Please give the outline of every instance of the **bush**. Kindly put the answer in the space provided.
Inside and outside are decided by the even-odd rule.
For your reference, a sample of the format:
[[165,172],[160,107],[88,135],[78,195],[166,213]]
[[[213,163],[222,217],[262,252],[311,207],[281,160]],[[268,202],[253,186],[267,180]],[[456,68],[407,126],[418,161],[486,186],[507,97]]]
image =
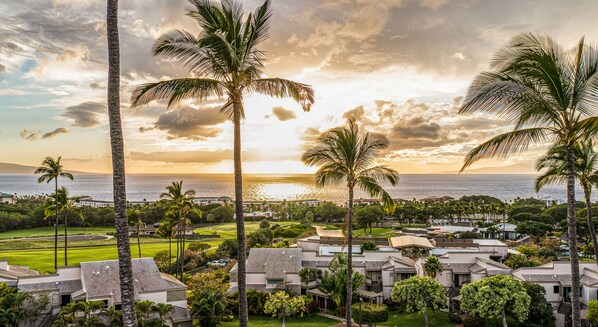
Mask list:
[[357,303],[352,305],[352,316],[355,321],[361,324],[364,323],[370,325],[381,322],[384,322],[388,320],[388,307],[382,304],[380,305],[376,304],[364,303]]
[[460,316],[454,313],[449,313],[448,316],[450,322],[454,323],[459,324],[463,323],[463,321]]
[[306,313],[309,314],[314,314],[320,312],[320,302],[315,300],[312,300],[312,297],[309,295],[304,295],[305,299],[305,303],[307,303],[306,308]]
[[484,327],[484,321],[480,318],[476,316],[468,315],[462,320],[463,326],[464,327]]
[[266,229],[270,228],[270,224],[268,220],[266,219],[262,219],[259,225],[260,230],[261,229]]

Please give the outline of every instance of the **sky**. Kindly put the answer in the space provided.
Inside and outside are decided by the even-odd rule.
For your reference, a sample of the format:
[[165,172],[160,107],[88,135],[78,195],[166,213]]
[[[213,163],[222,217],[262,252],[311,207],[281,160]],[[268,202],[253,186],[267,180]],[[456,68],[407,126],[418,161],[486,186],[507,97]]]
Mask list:
[[[252,93],[245,96],[246,119],[242,123],[244,173],[309,173],[315,170],[300,163],[300,155],[324,131],[354,118],[365,129],[386,135],[391,145],[379,161],[404,173],[434,173],[458,171],[468,150],[483,141],[512,127],[505,122],[479,114],[459,115],[458,109],[472,79],[487,68],[493,54],[519,32],[547,33],[566,48],[572,48],[583,34],[588,41],[598,41],[595,14],[598,10],[598,1],[504,0],[337,0],[317,1],[272,0],[273,13],[269,40],[261,45],[267,56],[265,76],[281,77],[312,85],[317,99],[310,112],[305,112],[290,99],[274,99]],[[95,172],[109,172],[111,168],[106,106],[107,55],[104,0],[3,0],[0,4],[0,161],[35,166],[46,156],[61,156],[66,169]],[[232,124],[218,110],[221,100],[213,99],[203,103],[186,101],[168,109],[164,103],[153,103],[137,109],[130,109],[130,94],[139,84],[188,76],[181,64],[151,55],[151,46],[160,35],[172,29],[181,28],[196,34],[201,32],[194,20],[185,15],[191,5],[185,0],[120,0],[122,110],[127,173],[232,173]],[[534,147],[526,154],[503,161],[484,161],[472,167],[471,172],[530,173],[543,147]],[[246,11],[255,9],[261,1],[242,1]]]

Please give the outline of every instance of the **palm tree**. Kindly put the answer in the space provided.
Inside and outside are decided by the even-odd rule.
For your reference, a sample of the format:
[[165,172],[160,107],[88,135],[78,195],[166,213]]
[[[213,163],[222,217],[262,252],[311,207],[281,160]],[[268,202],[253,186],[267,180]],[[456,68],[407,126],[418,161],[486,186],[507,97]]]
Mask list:
[[122,312],[119,310],[115,310],[117,309],[113,306],[110,307],[101,311],[100,315],[104,315],[108,318],[108,322],[110,327],[117,326],[121,326],[122,324]]
[[199,326],[206,327],[215,327],[219,326],[223,316],[231,313],[227,310],[225,294],[221,291],[212,289],[199,290],[191,306],[191,316],[197,319]]
[[[388,147],[388,140],[379,134],[365,133],[360,133],[358,126],[355,122],[349,121],[348,126],[334,128],[324,133],[319,137],[317,145],[303,154],[302,159],[308,166],[319,166],[316,176],[316,186],[321,187],[331,184],[346,183],[349,193],[347,223],[348,262],[347,269],[348,275],[352,276],[352,242],[353,208],[354,189],[357,187],[367,192],[373,197],[381,197],[386,207],[392,207],[394,203],[391,197],[381,186],[379,182],[386,181],[395,186],[398,181],[398,172],[385,166],[375,165],[375,160],[381,155],[381,151]],[[352,278],[348,278],[347,286],[346,317],[348,327],[351,323]]]
[[153,307],[155,303],[149,300],[142,300],[144,301],[137,302],[136,305],[136,310],[139,320],[141,326],[142,326],[150,319],[150,315],[153,311]]
[[160,320],[163,324],[165,321],[165,316],[170,313],[174,311],[174,306],[170,304],[164,303],[156,303],[152,308],[153,311],[159,314]]
[[[594,249],[595,259],[598,265],[598,242],[592,216],[591,199],[592,185],[598,182],[598,153],[593,150],[593,141],[589,140],[574,143],[574,153],[575,159],[574,172],[584,192],[584,197],[588,227],[592,241],[592,245]],[[537,192],[546,185],[553,184],[564,184],[567,180],[567,168],[566,149],[562,146],[557,146],[550,149],[547,154],[538,160],[537,167],[538,171],[546,169],[544,173],[536,179],[535,186]]]
[[[53,180],[55,183],[55,195],[58,191],[58,177],[64,177],[72,180],[74,179],[73,175],[67,172],[63,171],[63,167],[61,163],[60,164],[61,158],[60,156],[56,159],[50,157],[46,157],[43,161],[41,165],[35,170],[35,174],[42,174],[38,179],[38,183],[44,182],[49,183]],[[59,221],[58,212],[56,212],[55,221],[55,236],[54,259],[54,267],[56,271],[58,264],[58,225]]]
[[141,253],[140,240],[140,230],[146,226],[146,224],[142,219],[140,211],[137,209],[130,209],[129,211],[128,209],[128,214],[129,224],[134,227],[136,228],[137,237],[138,249],[138,253],[140,259],[142,257]]
[[264,52],[258,49],[259,45],[268,38],[268,30],[271,17],[270,0],[266,1],[252,13],[246,15],[241,4],[232,0],[223,0],[221,4],[205,0],[189,0],[194,7],[188,14],[197,21],[203,32],[197,37],[184,30],[173,30],[161,36],[154,45],[153,53],[178,61],[188,68],[193,77],[176,79],[141,85],[132,95],[132,106],[137,107],[155,100],[168,100],[169,107],[183,99],[205,100],[211,97],[226,97],[226,101],[220,111],[233,121],[234,129],[234,144],[233,148],[236,216],[238,247],[238,285],[240,326],[247,327],[246,272],[246,263],[245,232],[243,216],[241,141],[241,122],[244,117],[243,95],[249,91],[277,97],[291,97],[299,103],[305,111],[309,110],[314,100],[313,89],[308,85],[280,78],[262,78],[264,66]]
[[107,100],[110,131],[110,139],[112,154],[113,178],[113,191],[116,233],[119,264],[119,271],[123,326],[128,327],[138,326],[135,312],[134,293],[134,285],[128,229],[126,206],[125,166],[124,147],[120,110],[120,54],[118,24],[118,0],[107,0],[107,25],[108,65]]
[[65,187],[60,187],[56,193],[49,198],[45,206],[45,218],[56,216],[63,216],[64,234],[64,262],[65,266],[68,266],[68,257],[67,253],[68,245],[68,220],[69,214],[75,214],[82,219],[83,213],[80,208],[76,204],[80,201],[80,197],[69,197],[69,193]]
[[[598,96],[598,50],[580,40],[574,52],[565,51],[549,37],[527,33],[516,36],[502,49],[495,54],[490,70],[477,76],[470,86],[462,107],[460,113],[482,112],[491,114],[500,119],[505,119],[515,124],[514,130],[496,136],[472,149],[466,156],[462,171],[480,159],[493,157],[504,158],[524,152],[533,144],[543,145],[548,143],[565,148],[567,163],[567,189],[568,225],[572,280],[572,289],[579,289],[579,264],[575,218],[575,166],[574,145],[598,129],[598,118],[594,117],[597,112]],[[574,327],[581,326],[579,292],[572,292],[572,321]]]
[[[177,265],[176,270],[181,282],[183,281],[185,253],[186,226],[189,221],[185,214],[192,210],[196,210],[194,203],[196,192],[191,189],[183,191],[183,180],[179,181],[175,181],[165,189],[168,191],[161,194],[160,198],[168,203],[169,209],[169,213],[176,217],[176,221],[178,238],[182,240],[179,246],[179,241],[177,241]],[[179,259],[179,249],[181,257]]]
[[169,268],[168,272],[172,274],[172,237],[176,236],[177,231],[176,226],[176,220],[166,219],[161,222],[156,232],[156,236],[164,238],[168,238],[169,246]]

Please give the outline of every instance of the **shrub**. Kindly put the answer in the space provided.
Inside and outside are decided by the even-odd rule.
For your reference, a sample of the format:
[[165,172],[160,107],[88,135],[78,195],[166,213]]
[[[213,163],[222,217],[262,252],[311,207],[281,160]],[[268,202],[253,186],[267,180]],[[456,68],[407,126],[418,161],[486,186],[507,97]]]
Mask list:
[[589,308],[588,309],[588,319],[592,325],[594,325],[598,324],[598,300],[590,300],[588,304]]
[[462,321],[463,325],[463,327],[484,327],[484,321],[480,318],[476,316],[471,315],[467,315]]
[[267,219],[264,219],[260,222],[259,227],[261,229],[266,229],[270,228],[270,224]]
[[361,324],[364,323],[370,326],[380,322],[384,322],[388,320],[388,307],[382,304],[380,305],[376,304],[364,303],[357,303],[352,305],[352,316],[355,321]]
[[454,313],[449,313],[448,317],[450,322],[454,323],[459,324],[463,323],[463,321],[460,316]]

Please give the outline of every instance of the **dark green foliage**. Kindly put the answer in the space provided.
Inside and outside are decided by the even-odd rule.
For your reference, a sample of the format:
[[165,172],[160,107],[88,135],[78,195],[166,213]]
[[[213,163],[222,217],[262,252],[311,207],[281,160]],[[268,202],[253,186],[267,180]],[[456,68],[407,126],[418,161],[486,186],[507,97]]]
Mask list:
[[360,303],[356,303],[352,305],[352,316],[355,322],[362,324],[367,324],[368,326],[372,326],[377,323],[384,322],[388,320],[388,309],[386,305],[380,304]]
[[367,251],[374,251],[378,249],[378,248],[375,242],[371,241],[364,241],[361,246],[361,248],[362,252]]
[[538,242],[549,233],[554,229],[552,225],[540,222],[532,221],[523,221],[518,224],[516,228],[516,233],[524,234],[529,236]]
[[209,213],[214,216],[215,221],[220,222],[228,222],[233,221],[235,210],[232,206],[224,205],[223,206],[219,206],[211,210],[210,211]]
[[266,219],[264,219],[260,222],[259,227],[261,229],[265,229],[270,228],[270,224],[268,220]]
[[315,216],[316,220],[321,221],[329,222],[338,221],[342,221],[346,213],[346,208],[340,206],[332,202],[324,202],[316,208],[315,212]]
[[259,229],[254,232],[248,235],[247,238],[247,247],[250,248],[258,246],[268,246],[271,244],[274,237],[272,231],[269,229]]
[[527,320],[522,323],[523,326],[532,327],[555,327],[555,318],[553,313],[553,309],[550,303],[547,302],[545,297],[546,293],[545,288],[537,284],[529,282],[522,282],[525,288],[527,293],[531,298],[531,302],[530,309]]
[[230,258],[236,258],[237,256],[237,240],[235,239],[226,239],[219,245],[218,250],[218,251],[222,253],[222,255]]
[[248,311],[250,315],[263,315],[263,309],[265,304],[268,299],[269,293],[265,292],[260,292],[254,289],[250,289],[247,293]]
[[470,196],[464,196],[459,199],[459,201],[465,202],[484,203],[482,204],[495,203],[502,204],[503,202],[499,199],[491,196],[483,195],[472,195]]

